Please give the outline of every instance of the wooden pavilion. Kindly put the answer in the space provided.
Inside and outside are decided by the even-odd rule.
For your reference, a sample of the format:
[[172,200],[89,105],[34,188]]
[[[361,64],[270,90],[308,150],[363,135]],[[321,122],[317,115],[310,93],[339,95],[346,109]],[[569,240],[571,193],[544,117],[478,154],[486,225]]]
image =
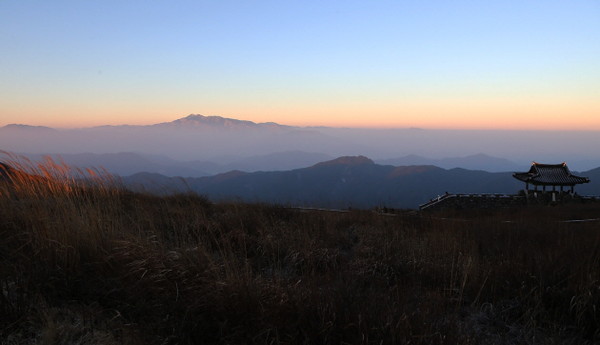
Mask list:
[[530,184],[534,186],[534,191],[538,192],[538,186],[542,186],[542,192],[546,192],[546,187],[552,187],[552,192],[556,192],[556,187],[560,187],[560,192],[563,192],[564,187],[570,187],[570,193],[574,194],[574,186],[578,184],[588,183],[590,182],[589,178],[585,177],[576,176],[572,174],[567,166],[564,162],[560,164],[541,164],[533,161],[531,168],[528,172],[517,172],[513,174],[513,177],[526,183],[525,191],[529,195],[529,186]]

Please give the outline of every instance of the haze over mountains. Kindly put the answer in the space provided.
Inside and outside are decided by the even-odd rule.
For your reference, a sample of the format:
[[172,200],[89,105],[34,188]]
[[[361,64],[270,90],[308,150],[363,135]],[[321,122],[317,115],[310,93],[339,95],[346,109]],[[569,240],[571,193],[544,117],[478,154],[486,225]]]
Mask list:
[[[168,169],[153,168],[152,171],[173,174],[171,167],[185,161],[179,175],[200,176],[235,169],[250,171],[265,170],[282,170],[298,168],[336,157],[362,155],[369,157],[382,164],[402,165],[431,164],[446,168],[463,167],[492,171],[506,171],[526,168],[533,160],[549,163],[567,161],[572,169],[582,171],[600,166],[600,133],[580,131],[516,131],[482,130],[379,129],[288,126],[274,123],[257,123],[214,116],[191,115],[174,121],[148,125],[103,126],[77,129],[60,129],[23,125],[8,125],[0,128],[0,149],[18,153],[76,155],[84,153],[99,154],[135,153],[150,161],[146,165],[167,165]],[[78,156],[75,160],[84,160],[84,156]],[[132,171],[122,169],[125,174]],[[102,156],[107,160],[112,157]]]
[[240,170],[248,172],[261,171],[274,171],[287,170],[309,166],[332,158],[328,155],[316,153],[310,153],[299,151],[289,151],[249,157],[224,157],[221,164],[213,161],[182,161],[172,159],[166,156],[142,154],[130,152],[111,153],[99,154],[93,153],[40,155],[42,154],[25,154],[30,160],[39,161],[48,156],[59,162],[63,162],[71,166],[80,167],[101,167],[113,174],[125,176],[140,172],[158,173],[167,176],[198,177],[207,176],[234,170]]
[[143,126],[130,125],[64,129],[14,124],[0,127],[0,150],[22,154],[37,162],[46,154],[75,167],[101,167],[114,174],[121,176],[128,187],[162,193],[192,191],[217,199],[237,199],[309,206],[336,207],[365,207],[382,206],[412,209],[441,193],[517,193],[523,186],[510,175],[515,171],[527,171],[532,160],[547,163],[567,162],[572,170],[590,178],[593,182],[575,189],[582,194],[600,194],[600,156],[595,148],[600,147],[600,132],[474,131],[405,129],[369,129],[289,126],[272,123],[258,123],[214,116],[190,115],[175,121]]
[[[241,158],[231,157],[224,163],[219,163],[208,161],[183,161],[175,160],[165,156],[151,155],[127,152],[98,154],[94,153],[42,155],[38,154],[25,154],[30,160],[41,161],[45,156],[49,156],[58,162],[62,162],[75,167],[100,167],[113,174],[123,176],[131,175],[140,172],[156,173],[171,177],[200,177],[218,174],[236,170],[247,172],[268,171],[282,171],[308,167],[335,158],[325,154],[296,151],[288,151],[256,156],[245,157]],[[500,172],[524,170],[526,166],[517,164],[505,159],[480,154],[471,156],[440,159],[433,159],[413,155],[389,159],[374,160],[377,164],[400,166],[423,165],[430,165],[448,169],[460,167],[472,170],[483,170],[491,172]]]

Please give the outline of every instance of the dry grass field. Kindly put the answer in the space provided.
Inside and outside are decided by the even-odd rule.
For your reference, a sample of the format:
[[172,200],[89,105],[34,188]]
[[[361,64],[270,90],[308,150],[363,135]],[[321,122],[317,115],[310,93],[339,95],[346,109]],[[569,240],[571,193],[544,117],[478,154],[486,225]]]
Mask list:
[[[401,211],[387,215],[367,210],[336,212],[296,210],[274,205],[214,203],[195,195],[155,196],[128,192],[109,176],[96,171],[72,171],[69,167],[50,161],[40,166],[16,160],[8,163],[22,173],[11,170],[0,184],[0,344],[453,344],[592,344],[600,342],[600,221],[563,222],[567,220],[600,218],[600,204],[424,214]],[[75,175],[87,175],[85,183]]]

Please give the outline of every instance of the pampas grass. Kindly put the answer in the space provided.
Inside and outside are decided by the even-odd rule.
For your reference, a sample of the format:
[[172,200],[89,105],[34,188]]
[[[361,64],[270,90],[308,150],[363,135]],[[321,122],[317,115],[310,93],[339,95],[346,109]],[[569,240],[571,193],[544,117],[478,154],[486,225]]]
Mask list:
[[0,344],[61,343],[88,344],[112,343],[147,344],[247,343],[252,344],[368,344],[372,343],[457,344],[597,343],[600,339],[600,223],[562,223],[571,217],[595,218],[600,208],[596,205],[508,210],[421,215],[401,211],[392,216],[365,210],[354,210],[346,213],[296,210],[274,205],[230,203],[213,204],[201,196],[186,194],[161,197],[127,191],[112,177],[101,170],[79,170],[51,160],[35,163],[7,153],[2,160],[10,166],[8,181],[0,182]]

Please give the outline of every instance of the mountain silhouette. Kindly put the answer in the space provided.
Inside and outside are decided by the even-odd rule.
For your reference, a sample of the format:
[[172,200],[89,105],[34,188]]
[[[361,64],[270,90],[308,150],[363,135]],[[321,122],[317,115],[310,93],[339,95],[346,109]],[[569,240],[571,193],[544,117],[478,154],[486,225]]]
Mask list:
[[[413,208],[443,193],[516,193],[523,188],[522,184],[513,178],[510,172],[500,173],[493,173],[456,168],[447,170],[434,166],[402,166],[380,165],[363,156],[345,156],[304,168],[291,170],[247,173],[237,171],[206,177],[185,179],[187,189],[207,196],[215,200],[240,200],[254,202],[267,202],[287,205],[344,208],[348,207],[367,208],[381,206],[400,208]],[[124,179],[127,185],[134,186],[137,182],[137,188],[141,185],[149,191],[153,188],[164,189],[160,184],[168,180],[140,183],[137,174]]]
[[514,171],[527,168],[526,167],[506,159],[491,156],[482,153],[461,157],[451,157],[435,159],[414,155],[410,155],[394,158],[377,160],[377,163],[382,164],[388,164],[397,166],[414,165],[433,165],[447,169],[458,168],[462,168],[472,170],[483,170],[491,172],[499,172]]
[[245,120],[240,120],[218,116],[206,116],[198,114],[191,114],[187,116],[170,122],[166,122],[153,125],[151,127],[161,127],[180,128],[191,129],[204,128],[239,129],[282,129],[291,128],[293,127],[280,125],[272,122],[266,123],[257,123]]
[[344,156],[335,159],[315,164],[314,167],[330,166],[337,165],[358,165],[371,164],[375,164],[373,160],[363,156]]

